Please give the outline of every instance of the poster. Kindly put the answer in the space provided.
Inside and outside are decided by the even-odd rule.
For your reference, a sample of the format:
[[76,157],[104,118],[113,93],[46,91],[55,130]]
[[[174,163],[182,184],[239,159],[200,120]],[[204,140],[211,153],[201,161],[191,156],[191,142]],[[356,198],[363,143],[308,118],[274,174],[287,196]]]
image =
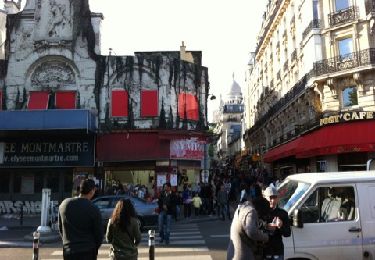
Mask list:
[[177,180],[177,174],[171,174],[170,177],[170,182],[171,186],[177,186],[178,182],[177,184],[178,181]]
[[157,175],[157,187],[162,187],[166,182],[166,175]]

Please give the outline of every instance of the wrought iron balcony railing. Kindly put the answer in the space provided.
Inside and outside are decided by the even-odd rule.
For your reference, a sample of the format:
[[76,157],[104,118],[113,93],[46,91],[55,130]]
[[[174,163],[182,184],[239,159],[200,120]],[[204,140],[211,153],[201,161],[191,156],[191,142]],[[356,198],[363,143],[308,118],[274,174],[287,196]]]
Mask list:
[[375,1],[373,0],[366,0],[365,4],[366,14],[367,15],[373,12],[375,12]]
[[302,38],[305,39],[307,36],[312,30],[313,29],[317,29],[321,27],[321,21],[318,19],[314,19],[314,21],[313,19],[305,29],[302,34]]
[[334,12],[328,15],[329,19],[329,24],[330,26],[334,26],[346,23],[353,21],[357,18],[358,14],[358,8],[355,6],[351,6],[347,8],[336,12]]
[[352,69],[357,67],[375,64],[375,48],[366,49],[358,52],[348,53],[350,54],[336,56],[332,58],[322,60],[314,63],[313,70],[313,75],[316,76],[324,75],[325,74],[338,72],[343,70]]

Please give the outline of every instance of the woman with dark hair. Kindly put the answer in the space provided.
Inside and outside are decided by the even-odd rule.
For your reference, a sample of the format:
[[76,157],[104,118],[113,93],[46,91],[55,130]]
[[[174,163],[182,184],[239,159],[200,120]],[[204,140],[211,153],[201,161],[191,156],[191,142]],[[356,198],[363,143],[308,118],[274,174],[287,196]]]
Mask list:
[[125,199],[118,202],[108,223],[106,237],[107,242],[111,244],[110,254],[111,260],[136,260],[138,256],[138,251],[137,247],[141,240],[141,234],[139,224],[134,207],[129,199]]

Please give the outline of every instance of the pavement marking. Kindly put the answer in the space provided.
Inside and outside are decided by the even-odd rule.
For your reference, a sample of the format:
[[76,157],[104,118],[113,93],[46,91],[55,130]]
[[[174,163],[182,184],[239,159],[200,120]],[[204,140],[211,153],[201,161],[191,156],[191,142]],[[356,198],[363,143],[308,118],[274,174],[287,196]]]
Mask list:
[[[188,247],[176,248],[172,247],[170,248],[165,247],[161,248],[155,248],[155,252],[156,254],[161,253],[168,253],[175,252],[173,253],[182,252],[209,252],[209,251],[208,247],[194,247],[186,248]],[[141,247],[143,248],[138,248],[138,254],[144,254],[149,253],[149,248]],[[63,255],[63,251],[61,250],[57,250],[59,251],[55,251],[50,255],[55,256],[61,256]],[[102,255],[109,254],[109,250],[100,249],[98,252],[98,255]]]
[[[197,260],[195,259],[204,260],[212,260],[212,259],[211,255],[193,255],[189,256],[157,256],[157,259],[160,260],[166,259],[164,260],[174,259],[178,258],[180,260]],[[138,257],[138,260],[149,260],[149,257]],[[103,258],[102,260],[104,260]]]
[[222,235],[210,235],[211,238],[228,238],[231,236],[229,234],[226,234]]

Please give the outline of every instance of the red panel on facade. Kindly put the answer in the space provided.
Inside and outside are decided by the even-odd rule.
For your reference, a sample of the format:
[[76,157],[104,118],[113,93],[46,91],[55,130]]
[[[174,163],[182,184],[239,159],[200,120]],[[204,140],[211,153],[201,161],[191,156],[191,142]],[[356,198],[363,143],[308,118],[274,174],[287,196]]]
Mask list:
[[268,163],[279,159],[291,156],[294,156],[297,150],[300,145],[302,138],[299,138],[294,140],[283,145],[277,147],[269,151],[264,155],[263,160]]
[[125,90],[112,90],[112,97],[111,102],[112,100],[111,107],[111,113],[112,117],[124,117],[128,116],[128,92]]
[[141,95],[141,117],[153,117],[158,116],[158,91],[156,90],[142,90]]
[[197,97],[194,95],[186,93],[180,93],[178,99],[178,106],[179,114],[180,118],[184,119],[185,117],[185,110],[186,112],[186,118],[192,120],[198,120],[199,118],[199,109]]
[[0,112],[2,109],[2,104],[3,98],[2,91],[0,91]]
[[147,160],[169,159],[169,140],[159,139],[158,132],[149,132],[135,133],[132,132],[128,133],[116,133],[98,136],[96,149],[97,149],[97,161],[108,162],[135,161]]
[[296,156],[298,158],[305,158],[315,156],[330,154],[350,153],[355,152],[366,152],[375,151],[375,136],[374,132],[375,128],[375,121],[358,121],[360,122],[344,123],[326,126],[303,137],[302,145],[298,149]]
[[76,109],[76,92],[74,91],[64,91],[60,92],[56,92],[55,97],[55,107],[58,109]]
[[32,91],[34,92],[30,92],[29,96],[28,107],[29,110],[36,110],[41,109],[39,110],[45,109],[43,110],[48,109],[49,93],[44,91]]

